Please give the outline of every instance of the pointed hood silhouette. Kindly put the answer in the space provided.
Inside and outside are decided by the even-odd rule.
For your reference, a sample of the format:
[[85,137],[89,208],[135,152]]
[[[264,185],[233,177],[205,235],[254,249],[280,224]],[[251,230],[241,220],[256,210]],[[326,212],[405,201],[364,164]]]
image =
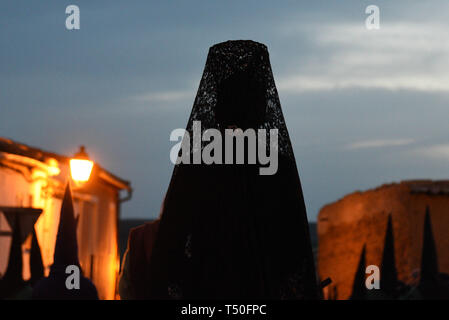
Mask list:
[[22,276],[22,272],[23,262],[22,260],[21,235],[20,221],[16,216],[14,225],[12,238],[9,256],[8,265],[5,273],[0,282],[0,298],[2,299],[10,297],[16,292],[20,290],[24,284]]
[[432,229],[429,207],[427,207],[424,223],[423,245],[421,263],[421,275],[418,289],[422,297],[423,298],[432,300],[439,299],[445,300],[449,299],[449,275],[444,273],[439,273],[437,252]]
[[12,239],[11,244],[9,256],[8,266],[4,276],[3,275],[3,280],[7,279],[11,281],[18,282],[22,281],[22,271],[23,265],[21,243],[21,231],[19,219],[16,218],[15,225],[13,231]]
[[381,270],[380,287],[383,292],[390,296],[395,295],[398,285],[397,271],[395,261],[394,240],[392,220],[391,215],[389,215],[388,220],[383,253],[381,265]]
[[68,265],[75,265],[79,266],[78,254],[77,237],[76,231],[77,227],[72,200],[70,185],[68,184],[65,190],[64,196],[61,209],[59,225],[54,254],[54,263],[52,268],[65,267]]
[[421,268],[421,274],[420,283],[427,281],[436,281],[439,273],[438,268],[438,263],[437,252],[434,238],[432,229],[431,222],[429,207],[426,207],[426,211],[424,224],[423,245],[422,249]]
[[44,270],[42,257],[40,247],[37,238],[36,233],[34,228],[33,227],[32,240],[32,241],[30,253],[30,265],[31,277],[30,281],[33,286],[39,279],[41,279],[44,275]]
[[366,287],[365,283],[366,273],[366,245],[364,245],[360,256],[359,262],[355,276],[353,284],[352,294],[350,299],[353,300],[364,300],[366,297]]
[[[69,183],[66,188],[62,204],[58,231],[56,243],[55,247],[54,260],[49,277],[39,280],[33,288],[33,299],[58,300],[94,300],[98,299],[97,291],[94,285],[90,280],[83,276],[78,259],[78,255],[76,231],[76,220],[74,216],[74,211]],[[66,274],[66,268],[71,265],[76,265],[79,269],[79,289],[69,289],[66,285],[66,281],[70,275],[74,277],[75,273],[70,274]]]

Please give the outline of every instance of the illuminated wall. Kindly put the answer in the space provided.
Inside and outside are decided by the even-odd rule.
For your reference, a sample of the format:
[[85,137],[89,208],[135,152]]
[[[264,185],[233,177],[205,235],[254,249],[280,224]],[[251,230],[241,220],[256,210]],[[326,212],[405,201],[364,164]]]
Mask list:
[[[79,218],[77,231],[80,263],[84,273],[87,277],[91,278],[96,286],[101,299],[114,299],[118,269],[117,214],[118,190],[94,176],[87,187],[73,190],[75,213]],[[35,226],[36,232],[41,249],[45,269],[47,276],[53,261],[53,257],[65,182],[64,177],[68,177],[69,171],[67,166],[60,165],[61,172],[58,176],[50,177],[46,170],[36,168],[30,171],[27,177],[23,173],[0,165],[0,206],[31,207],[44,209]],[[0,237],[0,274],[5,271],[9,255],[10,237]],[[29,241],[24,244],[24,265],[29,259],[27,249]],[[10,230],[5,219],[0,217],[0,228]],[[23,270],[24,278],[28,279],[30,275],[28,265]]]
[[415,275],[419,273],[423,235],[423,225],[426,207],[429,206],[433,232],[437,248],[440,272],[449,273],[449,238],[447,232],[449,225],[449,182],[405,182],[397,184],[386,185],[373,190],[353,193],[334,203],[325,206],[320,212],[318,219],[318,235],[319,239],[318,260],[318,267],[320,278],[324,279],[328,277],[332,278],[332,284],[325,290],[327,295],[333,298],[346,299],[350,297],[354,279],[363,246],[366,245],[366,265],[374,264],[380,267],[389,213],[392,217],[396,266],[399,279],[404,282],[410,284],[417,280]]

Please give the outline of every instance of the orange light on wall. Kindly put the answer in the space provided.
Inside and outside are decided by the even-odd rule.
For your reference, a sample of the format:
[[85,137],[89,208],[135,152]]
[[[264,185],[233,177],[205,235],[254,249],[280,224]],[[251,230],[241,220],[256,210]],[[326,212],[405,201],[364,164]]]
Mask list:
[[70,160],[70,167],[72,179],[77,183],[86,182],[89,180],[93,167],[94,162],[90,160],[84,146],[80,146],[80,151],[76,154],[75,154],[74,158]]

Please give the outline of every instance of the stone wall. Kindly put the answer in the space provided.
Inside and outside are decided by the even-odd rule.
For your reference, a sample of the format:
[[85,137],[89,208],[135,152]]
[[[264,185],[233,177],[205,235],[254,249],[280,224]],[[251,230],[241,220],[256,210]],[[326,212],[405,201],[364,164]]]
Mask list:
[[325,295],[332,298],[347,299],[351,296],[352,286],[363,246],[366,245],[366,265],[374,264],[380,267],[384,245],[388,217],[391,213],[393,228],[396,266],[399,280],[409,284],[416,282],[421,262],[421,255],[424,219],[427,205],[429,207],[432,227],[437,248],[438,260],[440,272],[449,273],[449,238],[447,234],[449,227],[449,181],[408,181],[400,183],[387,185],[364,192],[355,192],[334,203],[327,205],[320,211],[318,219],[318,237],[319,241],[318,258],[318,271],[321,279],[332,278],[332,284],[325,289]]

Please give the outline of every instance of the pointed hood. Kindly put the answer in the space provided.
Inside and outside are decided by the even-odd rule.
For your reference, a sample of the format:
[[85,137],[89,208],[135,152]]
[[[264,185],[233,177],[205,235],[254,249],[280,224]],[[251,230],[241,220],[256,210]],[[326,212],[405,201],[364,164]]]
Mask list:
[[[79,264],[76,231],[77,223],[75,219],[71,193],[69,184],[67,186],[65,192],[61,210],[59,226],[56,243],[54,257],[54,262],[51,268],[50,276],[38,280],[33,288],[33,299],[46,300],[98,300],[98,294],[95,285],[88,279],[82,275],[82,271]],[[80,290],[69,290],[66,286],[67,275],[65,273],[67,265],[77,265],[80,269]]]
[[8,265],[5,273],[1,280],[0,295],[1,298],[5,298],[12,294],[21,287],[23,283],[22,272],[23,263],[22,259],[21,238],[20,220],[16,218],[15,221],[12,238],[9,256]]
[[421,275],[420,282],[429,281],[436,281],[438,274],[438,263],[437,252],[434,238],[432,228],[429,207],[427,207],[426,210],[424,225],[423,244],[422,250],[421,267]]
[[37,280],[38,280],[44,276],[44,269],[42,257],[40,247],[37,238],[36,233],[34,228],[33,227],[32,240],[30,255],[30,264],[31,278],[30,280],[33,285]]
[[76,220],[74,216],[74,210],[70,188],[70,184],[67,184],[61,208],[59,225],[54,254],[54,262],[52,269],[61,267],[65,269],[67,265],[75,265],[79,266],[76,227]]
[[398,285],[397,271],[395,263],[394,239],[393,230],[392,219],[390,214],[388,220],[383,253],[381,265],[381,270],[380,287],[382,291],[389,295],[394,294]]
[[16,282],[22,282],[22,267],[23,267],[21,243],[21,235],[20,220],[16,218],[14,227],[13,232],[11,244],[7,269],[2,279],[5,281]]
[[354,278],[352,294],[350,299],[353,300],[361,300],[365,299],[366,295],[366,287],[365,283],[366,273],[366,245],[364,245],[361,253],[357,270]]

